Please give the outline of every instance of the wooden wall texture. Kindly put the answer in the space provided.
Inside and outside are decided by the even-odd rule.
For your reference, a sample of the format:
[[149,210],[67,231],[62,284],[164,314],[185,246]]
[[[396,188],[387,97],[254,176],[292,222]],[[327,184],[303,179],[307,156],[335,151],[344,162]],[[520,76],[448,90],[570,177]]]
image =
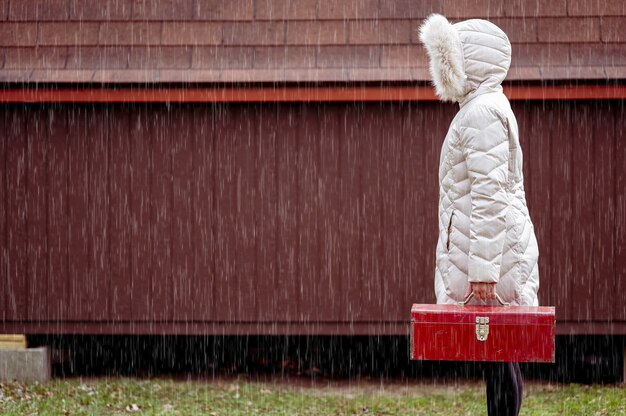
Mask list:
[[[451,105],[419,103],[351,104],[123,106],[5,106],[0,108],[0,332],[186,332],[193,324],[196,332],[235,332],[279,333],[284,323],[308,327],[308,332],[350,333],[352,325],[369,324],[361,333],[385,331],[403,333],[412,302],[434,302],[433,277],[438,192],[437,169],[440,146],[456,108]],[[525,160],[525,187],[540,246],[540,303],[556,306],[561,332],[577,331],[575,323],[598,324],[599,332],[626,332],[626,147],[623,103],[615,101],[592,102],[515,102]]]

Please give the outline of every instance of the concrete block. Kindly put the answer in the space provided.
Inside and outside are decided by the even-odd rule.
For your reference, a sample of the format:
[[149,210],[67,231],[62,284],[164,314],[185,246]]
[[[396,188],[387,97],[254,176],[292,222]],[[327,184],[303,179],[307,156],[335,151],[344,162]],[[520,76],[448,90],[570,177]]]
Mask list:
[[23,349],[5,350],[0,350],[0,381],[38,382],[42,383],[46,382],[50,379],[51,375],[50,355],[47,346],[40,348]]

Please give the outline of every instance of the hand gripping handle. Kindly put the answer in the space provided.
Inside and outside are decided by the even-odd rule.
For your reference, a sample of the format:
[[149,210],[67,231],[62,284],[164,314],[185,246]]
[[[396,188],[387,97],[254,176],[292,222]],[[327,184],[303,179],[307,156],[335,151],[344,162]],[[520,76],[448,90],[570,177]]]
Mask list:
[[[467,297],[462,301],[457,303],[459,304],[457,305],[464,306],[474,297],[474,292],[472,291],[471,293],[467,295]],[[503,301],[501,297],[496,293],[496,298],[501,305],[504,306],[509,306],[509,303]]]

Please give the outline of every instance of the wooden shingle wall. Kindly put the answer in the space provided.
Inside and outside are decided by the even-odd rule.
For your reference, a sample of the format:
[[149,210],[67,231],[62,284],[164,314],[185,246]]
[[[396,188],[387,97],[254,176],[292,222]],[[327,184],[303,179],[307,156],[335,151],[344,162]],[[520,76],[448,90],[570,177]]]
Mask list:
[[2,0],[0,6],[0,82],[197,82],[352,81],[404,81],[428,79],[426,55],[418,42],[417,30],[421,21],[432,12],[443,13],[453,21],[477,17],[490,19],[505,31],[513,43],[514,56],[509,80],[594,79],[622,79],[626,77],[626,3],[619,0],[512,0],[235,0]]

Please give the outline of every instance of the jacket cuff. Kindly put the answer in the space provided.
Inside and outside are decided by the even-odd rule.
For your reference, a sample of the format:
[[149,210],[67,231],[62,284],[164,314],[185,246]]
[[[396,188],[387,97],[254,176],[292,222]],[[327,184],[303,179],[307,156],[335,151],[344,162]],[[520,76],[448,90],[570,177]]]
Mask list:
[[468,266],[468,281],[471,283],[498,283],[500,272],[500,265],[495,263],[478,258],[470,254]]

